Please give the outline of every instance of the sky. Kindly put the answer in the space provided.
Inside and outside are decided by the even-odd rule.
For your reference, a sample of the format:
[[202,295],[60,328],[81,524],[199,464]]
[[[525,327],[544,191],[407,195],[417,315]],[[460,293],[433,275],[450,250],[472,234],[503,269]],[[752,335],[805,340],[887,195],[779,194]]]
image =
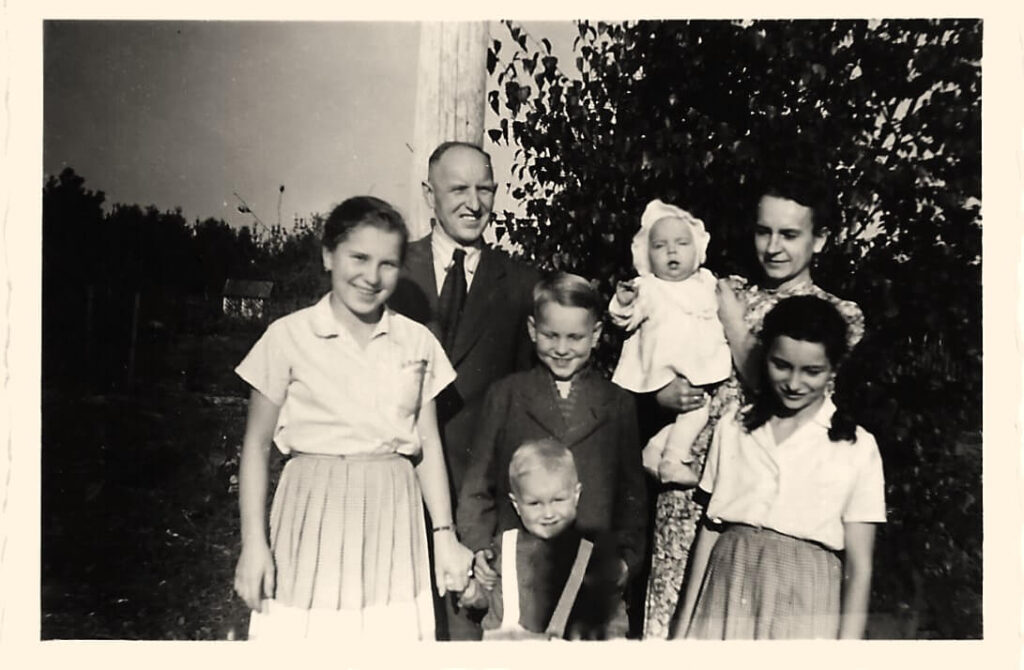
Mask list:
[[[43,170],[52,176],[69,166],[85,179],[87,188],[104,191],[108,203],[154,205],[162,211],[181,207],[188,221],[216,217],[237,225],[252,223],[250,215],[238,212],[237,192],[267,226],[277,222],[280,195],[280,221],[288,226],[295,217],[324,212],[349,195],[373,194],[405,210],[411,197],[410,182],[419,25],[413,22],[49,21],[43,27]],[[534,38],[548,37],[567,60],[575,30],[570,22],[532,22],[528,27]],[[506,170],[511,158],[499,150],[495,160],[496,171]],[[507,36],[506,28],[492,21],[491,35]]]

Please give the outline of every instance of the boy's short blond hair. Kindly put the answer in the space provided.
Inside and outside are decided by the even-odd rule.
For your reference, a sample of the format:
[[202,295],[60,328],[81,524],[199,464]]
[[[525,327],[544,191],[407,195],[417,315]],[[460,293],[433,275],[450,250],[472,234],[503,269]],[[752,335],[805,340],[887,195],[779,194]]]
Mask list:
[[586,309],[594,318],[599,320],[603,316],[604,302],[598,292],[589,281],[579,275],[563,272],[559,272],[537,283],[533,291],[533,312],[535,318],[539,317],[540,308],[545,304],[554,302],[565,307],[577,307]]
[[519,490],[519,482],[526,475],[539,469],[549,474],[557,474],[562,473],[570,476],[574,485],[579,479],[572,452],[560,442],[550,437],[538,440],[525,442],[516,449],[512,456],[509,466],[509,479],[511,491],[516,495]]

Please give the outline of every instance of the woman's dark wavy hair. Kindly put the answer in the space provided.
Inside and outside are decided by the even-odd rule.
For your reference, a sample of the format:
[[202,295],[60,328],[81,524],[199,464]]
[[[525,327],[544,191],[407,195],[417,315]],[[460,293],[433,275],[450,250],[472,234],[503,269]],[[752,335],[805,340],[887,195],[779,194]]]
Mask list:
[[[783,299],[766,315],[760,337],[764,356],[763,365],[767,365],[767,354],[773,342],[780,336],[787,336],[795,340],[823,344],[827,358],[834,369],[838,368],[848,352],[846,321],[831,303],[818,297],[807,295]],[[744,428],[748,433],[765,424],[778,410],[778,399],[770,388],[767,374],[763,372],[761,386],[752,405],[745,410],[741,420]],[[855,441],[856,421],[841,408],[836,408],[828,433],[829,439],[833,441]]]
[[838,210],[834,191],[830,182],[831,171],[824,158],[820,142],[817,137],[805,136],[788,137],[783,135],[783,139],[776,138],[771,144],[756,177],[755,204],[764,196],[772,196],[794,201],[812,210],[813,231],[817,234],[830,232],[839,222]]
[[409,236],[408,229],[401,214],[391,205],[382,199],[371,196],[355,196],[344,201],[333,209],[324,223],[322,242],[323,247],[332,251],[350,235],[352,231],[361,226],[372,226],[384,231],[398,234],[401,239],[402,261]]

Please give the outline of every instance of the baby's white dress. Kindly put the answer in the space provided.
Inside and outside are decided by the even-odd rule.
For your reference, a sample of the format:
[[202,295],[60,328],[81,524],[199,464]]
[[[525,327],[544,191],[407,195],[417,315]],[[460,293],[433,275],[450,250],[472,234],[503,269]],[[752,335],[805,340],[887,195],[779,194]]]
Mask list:
[[[722,382],[730,376],[732,364],[731,355],[717,311],[716,278],[708,269],[699,268],[689,278],[678,282],[664,280],[650,274],[641,275],[635,281],[638,293],[633,303],[624,307],[614,295],[608,308],[613,322],[631,333],[623,346],[612,380],[621,387],[637,393],[645,393],[659,390],[682,374],[696,387]],[[690,462],[689,448],[707,421],[707,403],[700,409],[680,414],[675,422],[654,436],[645,452],[645,464],[656,450],[660,457]]]

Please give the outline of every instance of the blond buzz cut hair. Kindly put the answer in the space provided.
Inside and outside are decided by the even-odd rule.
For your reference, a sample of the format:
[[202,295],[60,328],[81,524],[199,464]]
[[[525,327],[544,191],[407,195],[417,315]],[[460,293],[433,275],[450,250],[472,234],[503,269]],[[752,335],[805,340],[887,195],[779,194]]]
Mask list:
[[551,438],[523,442],[514,452],[509,465],[509,477],[510,487],[513,494],[518,494],[520,480],[528,474],[540,470],[549,474],[564,474],[570,476],[574,484],[578,482],[578,474],[572,452],[560,442]]
[[578,275],[565,272],[559,272],[538,282],[533,289],[533,310],[535,318],[540,317],[540,310],[543,305],[550,303],[555,303],[567,307],[576,307],[585,309],[597,320],[601,319],[604,309],[604,302],[600,294],[588,280]]

